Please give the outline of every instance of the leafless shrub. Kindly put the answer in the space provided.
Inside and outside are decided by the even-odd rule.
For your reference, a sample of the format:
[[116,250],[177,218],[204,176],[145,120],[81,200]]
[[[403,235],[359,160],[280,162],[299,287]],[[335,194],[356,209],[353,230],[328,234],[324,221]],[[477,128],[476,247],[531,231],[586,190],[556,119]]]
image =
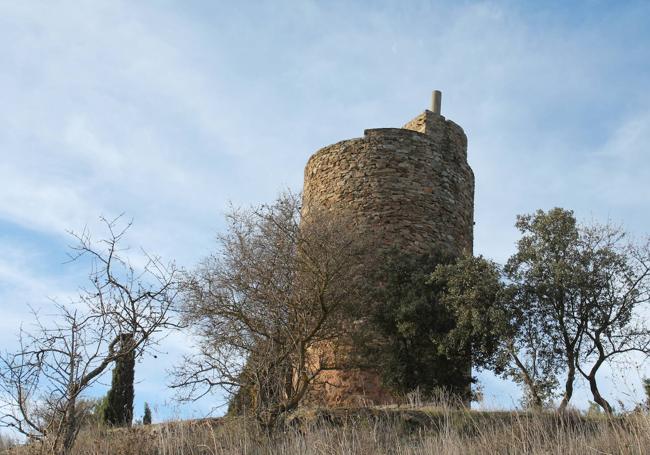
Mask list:
[[295,408],[322,370],[336,368],[339,360],[322,346],[340,341],[348,335],[355,306],[362,306],[363,298],[359,291],[358,279],[362,279],[361,266],[366,262],[360,259],[366,250],[352,232],[346,220],[331,213],[311,210],[307,220],[300,219],[300,198],[292,194],[284,194],[272,205],[250,210],[233,210],[228,216],[228,232],[219,237],[219,251],[208,258],[189,277],[185,287],[184,319],[197,335],[199,354],[187,357],[182,365],[176,369],[173,387],[179,389],[181,399],[193,399],[204,395],[217,386],[231,396],[231,406],[244,413],[253,415],[266,426],[272,426],[279,416]]

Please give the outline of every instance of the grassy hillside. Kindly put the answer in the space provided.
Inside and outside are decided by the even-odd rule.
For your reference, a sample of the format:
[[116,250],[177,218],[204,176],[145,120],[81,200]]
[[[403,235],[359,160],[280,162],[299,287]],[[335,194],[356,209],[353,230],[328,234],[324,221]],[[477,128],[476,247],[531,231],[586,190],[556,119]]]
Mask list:
[[[516,454],[647,454],[650,450],[650,417],[646,414],[636,413],[609,419],[599,416],[585,417],[576,413],[563,417],[550,413],[483,412],[434,408],[358,408],[329,410],[302,410],[289,419],[285,430],[273,436],[266,435],[250,421],[236,418],[175,422],[123,430],[91,429],[81,434],[75,449],[75,455],[155,455],[288,454],[305,455],[328,454]],[[23,447],[4,452],[19,455],[39,453],[37,447]]]

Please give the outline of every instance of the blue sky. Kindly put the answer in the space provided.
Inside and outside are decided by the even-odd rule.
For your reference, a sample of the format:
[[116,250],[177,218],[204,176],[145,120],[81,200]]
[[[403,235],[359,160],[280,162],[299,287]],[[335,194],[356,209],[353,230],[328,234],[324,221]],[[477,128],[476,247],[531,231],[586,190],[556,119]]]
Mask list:
[[[316,149],[336,141],[362,135],[364,128],[400,126],[428,107],[431,89],[443,90],[443,114],[462,125],[469,138],[468,158],[476,176],[475,251],[501,261],[512,253],[517,235],[513,225],[516,214],[559,206],[573,209],[581,220],[618,221],[637,236],[648,232],[650,219],[650,35],[648,2],[383,1],[363,2],[270,1],[266,2],[158,1],[31,1],[0,1],[0,313],[0,347],[11,349],[19,323],[28,319],[27,304],[47,308],[50,296],[60,300],[73,297],[84,276],[78,267],[64,265],[69,229],[96,228],[99,215],[110,217],[124,212],[135,220],[129,241],[189,268],[212,249],[228,203],[247,204],[269,201],[283,188],[301,189],[305,161]],[[185,335],[174,334],[164,342],[164,355],[144,361],[137,373],[137,411],[146,399],[158,410],[158,417],[203,415],[218,399],[172,409],[165,371],[190,345]],[[519,397],[515,386],[482,374],[487,402],[510,407]],[[638,400],[638,371],[610,376],[605,392],[623,400]],[[575,403],[584,407],[589,394],[582,386]]]

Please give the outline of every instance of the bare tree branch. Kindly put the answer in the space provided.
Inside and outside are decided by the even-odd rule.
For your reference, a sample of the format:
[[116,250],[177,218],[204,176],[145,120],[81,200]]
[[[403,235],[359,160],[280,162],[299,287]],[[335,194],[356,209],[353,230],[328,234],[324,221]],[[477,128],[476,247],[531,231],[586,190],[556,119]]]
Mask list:
[[364,251],[358,239],[352,237],[344,221],[328,213],[310,212],[309,220],[300,220],[300,198],[292,194],[282,195],[273,205],[250,210],[234,210],[228,215],[229,231],[219,237],[219,251],[205,260],[199,268],[187,277],[184,289],[184,320],[193,330],[199,342],[199,355],[190,357],[174,371],[173,387],[178,389],[180,399],[197,399],[217,387],[231,396],[231,409],[252,414],[269,426],[281,414],[296,407],[324,365],[319,360],[318,350],[326,343],[346,337],[351,325],[344,322],[352,304],[362,302],[358,287],[360,256]]

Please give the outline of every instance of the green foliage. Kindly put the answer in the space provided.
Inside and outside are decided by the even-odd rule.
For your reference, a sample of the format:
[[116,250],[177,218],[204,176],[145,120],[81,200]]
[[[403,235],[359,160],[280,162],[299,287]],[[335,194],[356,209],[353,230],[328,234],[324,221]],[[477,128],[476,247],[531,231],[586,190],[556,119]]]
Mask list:
[[434,284],[439,292],[437,296],[438,302],[450,314],[454,323],[447,333],[442,333],[438,341],[447,356],[453,356],[456,352],[471,353],[472,363],[475,368],[489,368],[498,373],[503,372],[507,364],[507,355],[503,350],[503,341],[513,336],[512,318],[508,306],[509,289],[501,283],[501,271],[497,264],[482,257],[468,257],[459,258],[455,263],[438,265],[430,277],[429,282]]
[[524,395],[524,404],[540,407],[549,403],[556,397],[559,384],[559,375],[567,373],[562,407],[566,407],[572,395],[580,340],[583,335],[580,295],[584,282],[581,268],[580,243],[580,229],[572,211],[559,208],[554,208],[546,212],[539,210],[532,214],[518,216],[515,224],[522,235],[517,244],[517,251],[506,263],[504,271],[513,291],[510,300],[516,333],[513,339],[513,354],[521,364],[513,366],[509,375],[517,382],[527,385]]
[[144,407],[144,412],[142,420],[143,425],[150,425],[152,422],[152,413],[148,403],[145,402]]
[[560,377],[564,376],[564,389],[558,410],[565,411],[572,396],[577,373],[586,379],[595,402],[608,414],[614,410],[598,390],[597,375],[602,364],[615,356],[631,352],[640,352],[650,356],[650,329],[637,314],[641,306],[650,303],[650,242],[640,245],[624,242],[625,233],[612,225],[579,225],[571,211],[555,208],[548,211],[539,210],[533,214],[518,216],[516,226],[522,233],[516,251],[503,268],[481,258],[467,258],[437,268],[432,277],[433,283],[443,288],[437,302],[453,313],[454,326],[440,339],[439,346],[445,347],[447,355],[454,352],[471,352],[476,366],[486,366],[509,377],[524,386],[524,406],[538,409],[550,405],[559,394]]
[[385,384],[397,392],[404,393],[418,388],[427,396],[440,387],[464,399],[469,398],[471,375],[470,364],[477,369],[488,368],[502,374],[507,369],[509,358],[506,340],[511,339],[514,333],[511,314],[507,305],[510,290],[501,282],[501,271],[497,264],[481,257],[463,257],[456,260],[442,254],[412,255],[391,251],[385,254],[373,283],[381,283],[372,290],[374,304],[369,319],[371,329],[364,332],[372,341],[366,343],[367,348],[361,352],[365,358],[374,363],[382,373]]
[[440,282],[429,279],[431,273],[438,264],[450,262],[450,258],[437,254],[418,256],[389,251],[380,262],[377,273],[371,283],[381,283],[371,288],[373,304],[368,319],[369,324],[362,331],[367,338],[360,353],[362,359],[380,371],[386,386],[399,393],[405,393],[417,388],[427,395],[442,387],[455,394],[467,399],[471,380],[468,350],[455,351],[447,348],[443,338],[455,327],[455,316],[453,311],[439,301],[439,295],[444,286]]
[[131,426],[133,415],[135,353],[130,347],[132,340],[131,335],[123,335],[121,342],[120,347],[125,353],[116,359],[112,375],[112,380],[111,387],[106,397],[106,402],[103,410],[105,423],[112,426]]
[[463,257],[454,263],[438,266],[430,278],[442,287],[439,300],[453,315],[455,326],[439,340],[449,356],[456,352],[470,352],[474,369],[486,368],[510,378],[524,387],[524,395],[522,403],[525,408],[541,408],[551,402],[557,384],[554,369],[558,363],[556,351],[544,352],[547,335],[543,325],[538,324],[538,314],[518,298],[519,288],[511,282],[507,284],[502,270],[499,265],[482,257]]
[[560,409],[565,409],[573,393],[573,385],[577,372],[587,380],[595,402],[609,414],[614,410],[598,390],[597,375],[601,365],[615,356],[632,352],[650,353],[650,331],[643,318],[638,317],[638,310],[650,302],[650,243],[638,245],[625,240],[626,234],[620,228],[610,225],[582,225],[576,222],[573,212],[558,207],[546,212],[539,210],[535,214],[519,216],[516,225],[522,234],[516,253],[508,261],[505,268],[506,275],[516,288],[515,297],[525,316],[530,315],[534,321],[534,343],[536,350],[531,358],[536,358],[551,388],[561,372],[567,375]]
[[469,358],[475,368],[487,368],[509,377],[524,387],[524,407],[543,408],[555,399],[561,373],[568,371],[564,407],[571,397],[582,330],[580,310],[577,300],[585,284],[585,275],[581,273],[580,232],[572,212],[557,208],[547,212],[539,211],[532,215],[519,216],[516,225],[522,233],[516,252],[503,267],[482,257],[465,257],[455,260],[435,254],[418,257],[390,252],[381,263],[378,275],[372,282],[382,284],[374,289],[370,336],[381,340],[370,359],[374,360],[384,375],[385,382],[396,391],[403,392],[419,387],[425,394],[440,386],[463,396],[470,380]]

